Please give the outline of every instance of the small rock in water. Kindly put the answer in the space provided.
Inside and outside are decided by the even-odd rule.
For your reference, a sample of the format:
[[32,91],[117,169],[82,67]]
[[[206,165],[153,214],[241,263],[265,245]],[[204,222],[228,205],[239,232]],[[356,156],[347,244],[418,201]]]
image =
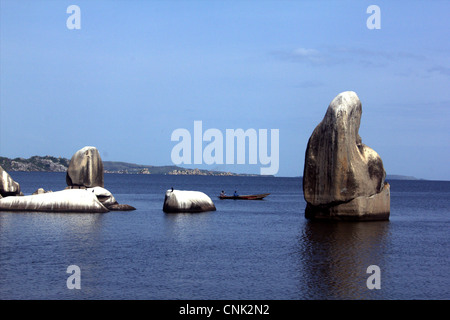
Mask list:
[[216,208],[210,197],[205,194],[205,193],[197,191],[193,191],[175,190],[173,188],[166,191],[164,203],[163,207],[163,211],[167,213],[180,213],[184,212],[189,213],[201,212],[210,211],[215,211]]
[[38,189],[33,193],[32,194],[32,195],[36,195],[41,194],[53,192],[51,190],[47,191],[46,191],[42,188],[40,188]]
[[119,204],[118,203],[108,206],[108,209],[112,211],[131,211],[136,210],[136,208],[130,205],[124,204]]

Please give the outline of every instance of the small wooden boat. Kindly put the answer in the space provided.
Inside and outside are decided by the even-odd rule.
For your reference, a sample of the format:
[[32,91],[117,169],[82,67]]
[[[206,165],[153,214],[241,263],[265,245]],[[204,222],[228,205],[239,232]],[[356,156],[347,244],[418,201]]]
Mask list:
[[270,194],[271,193],[264,193],[266,194],[248,195],[230,196],[219,196],[219,199],[224,200],[224,199],[243,200],[261,200]]

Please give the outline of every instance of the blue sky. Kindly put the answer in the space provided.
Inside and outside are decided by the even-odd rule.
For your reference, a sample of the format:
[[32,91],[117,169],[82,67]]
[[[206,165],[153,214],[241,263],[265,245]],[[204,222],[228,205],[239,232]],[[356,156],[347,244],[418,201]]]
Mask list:
[[[354,90],[362,100],[363,112],[360,130],[362,141],[380,154],[388,174],[400,174],[438,180],[450,180],[450,136],[448,123],[450,116],[449,1],[251,1],[247,0],[211,1],[50,1],[0,0],[0,156],[28,158],[34,155],[50,155],[70,158],[78,149],[88,145],[96,146],[104,160],[129,162],[152,165],[171,165],[171,150],[177,144],[171,140],[172,131],[184,127],[193,133],[194,121],[202,120],[203,129],[216,128],[225,133],[225,129],[279,129],[279,176],[300,176],[303,172],[306,144],[314,128],[322,119],[331,100],[342,91]],[[185,166],[214,170],[259,173],[261,165],[213,165]],[[81,30],[68,30],[66,8],[74,3],[81,9]],[[369,30],[366,25],[368,5],[377,4],[381,10],[381,29]]]

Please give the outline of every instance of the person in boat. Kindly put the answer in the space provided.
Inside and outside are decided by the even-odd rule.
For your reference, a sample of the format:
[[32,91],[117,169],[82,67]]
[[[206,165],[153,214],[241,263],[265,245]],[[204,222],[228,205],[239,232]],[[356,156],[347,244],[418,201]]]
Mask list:
[[236,190],[235,189],[234,196],[234,197],[238,197],[239,196]]
[[222,190],[220,194],[221,198],[222,197],[226,195],[224,191]]

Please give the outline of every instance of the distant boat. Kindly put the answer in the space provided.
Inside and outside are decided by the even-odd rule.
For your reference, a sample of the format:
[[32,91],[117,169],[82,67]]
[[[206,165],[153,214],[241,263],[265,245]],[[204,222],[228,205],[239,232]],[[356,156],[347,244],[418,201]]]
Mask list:
[[224,199],[243,200],[261,200],[270,194],[271,193],[264,193],[266,194],[248,195],[230,196],[219,196],[219,199],[224,200]]

